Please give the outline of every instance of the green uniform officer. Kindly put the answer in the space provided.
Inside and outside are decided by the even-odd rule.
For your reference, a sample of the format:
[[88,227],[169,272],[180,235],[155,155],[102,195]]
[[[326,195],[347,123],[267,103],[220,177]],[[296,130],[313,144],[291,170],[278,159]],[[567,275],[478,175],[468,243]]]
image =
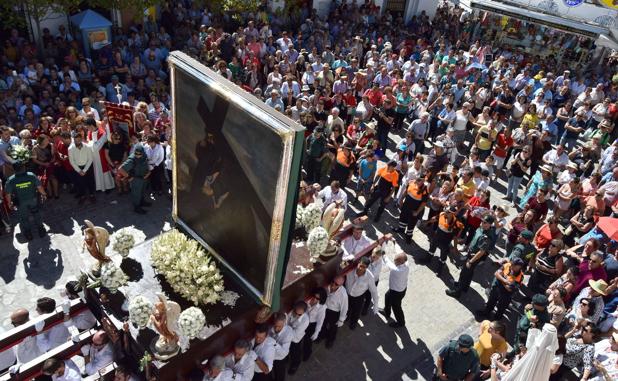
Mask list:
[[144,200],[144,196],[147,186],[147,181],[150,174],[147,157],[144,148],[139,142],[135,147],[134,151],[120,167],[119,170],[120,174],[124,177],[128,177],[131,191],[131,199],[135,213],[144,214],[147,212],[142,207],[152,205]]
[[47,196],[38,178],[33,173],[25,171],[25,167],[22,163],[14,164],[15,174],[9,177],[6,183],[5,188],[7,194],[11,195],[11,203],[16,206],[16,210],[21,230],[25,237],[29,240],[33,239],[30,218],[31,214],[35,224],[41,237],[45,236],[46,232],[42,224],[41,217],[39,211],[39,204],[37,196],[37,190],[40,194],[43,201]]
[[455,298],[459,298],[462,292],[467,292],[473,277],[476,266],[487,258],[496,241],[495,230],[493,226],[494,222],[494,218],[487,214],[483,219],[481,225],[477,229],[468,249],[468,258],[460,273],[458,282],[455,283],[451,289],[445,291],[446,294]]
[[520,234],[517,240],[517,244],[514,246],[509,255],[509,262],[516,258],[520,258],[526,262],[529,262],[536,253],[536,248],[531,243],[534,237],[534,233],[529,230],[523,230]]
[[480,370],[480,365],[478,353],[473,347],[474,341],[470,335],[464,334],[457,339],[451,341],[439,351],[438,357],[436,363],[436,371],[433,380],[461,380],[470,381],[474,379]]
[[540,294],[535,294],[532,299],[531,304],[526,306],[524,310],[525,312],[520,318],[517,324],[515,338],[513,347],[514,351],[518,350],[520,345],[525,345],[527,334],[529,329],[534,327],[535,328],[542,329],[545,324],[550,322],[550,315],[547,310],[547,308],[549,301],[546,295]]

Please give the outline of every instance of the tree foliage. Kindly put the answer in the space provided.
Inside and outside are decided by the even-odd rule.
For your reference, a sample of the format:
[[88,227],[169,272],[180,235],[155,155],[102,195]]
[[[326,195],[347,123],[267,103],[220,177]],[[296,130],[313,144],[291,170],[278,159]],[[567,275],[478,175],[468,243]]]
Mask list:
[[[18,2],[8,0],[0,1],[0,20],[4,25],[4,27],[17,27],[24,26],[25,21],[23,16],[27,14],[37,21],[43,20],[45,16],[51,13],[61,13],[72,14],[85,9],[83,0],[22,0]],[[88,7],[95,7],[109,9],[131,10],[140,12],[154,5],[160,4],[163,0],[90,0],[86,3]]]
[[197,3],[202,6],[207,6],[211,12],[215,13],[234,12],[240,13],[249,12],[256,12],[263,3],[263,1],[259,0],[201,0]]

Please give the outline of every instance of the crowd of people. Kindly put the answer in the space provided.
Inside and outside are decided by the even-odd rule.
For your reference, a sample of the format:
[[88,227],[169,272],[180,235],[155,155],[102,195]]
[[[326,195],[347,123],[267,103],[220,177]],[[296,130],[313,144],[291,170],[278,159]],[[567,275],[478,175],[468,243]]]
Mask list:
[[[46,234],[39,215],[38,195],[51,202],[72,192],[78,203],[96,202],[98,192],[129,193],[135,213],[145,213],[149,198],[165,195],[172,165],[170,154],[170,96],[166,58],[172,49],[183,50],[307,129],[300,202],[305,205],[321,197],[326,206],[337,201],[378,223],[386,209],[398,218],[391,224],[404,252],[416,241],[429,241],[427,256],[414,256],[443,276],[449,256],[462,272],[445,293],[458,299],[469,290],[479,264],[494,260],[497,265],[485,308],[476,314],[483,320],[478,340],[464,335],[441,350],[436,365],[436,379],[502,379],[517,362],[526,358],[528,333],[555,325],[559,344],[551,369],[552,379],[562,380],[575,371],[580,379],[610,380],[618,377],[618,268],[615,219],[618,215],[618,79],[614,54],[587,68],[554,59],[529,56],[523,50],[494,44],[472,33],[478,18],[444,2],[431,20],[424,12],[404,24],[401,17],[382,11],[369,0],[359,6],[333,1],[327,18],[321,18],[303,1],[292,14],[277,15],[261,8],[258,12],[220,15],[186,1],[162,5],[159,18],[131,26],[126,33],[115,29],[112,43],[86,58],[72,34],[63,27],[54,35],[43,29],[42,51],[14,30],[2,49],[3,72],[0,81],[0,161],[6,206],[0,211],[7,233],[13,205],[23,236],[33,240],[33,229]],[[389,260],[378,249],[345,278],[337,277],[324,289],[315,289],[309,303],[299,301],[290,314],[276,314],[273,326],[257,326],[254,342],[238,341],[231,356],[211,359],[207,377],[222,381],[240,375],[243,380],[284,379],[286,370],[293,374],[310,354],[312,341],[322,338],[330,348],[346,318],[353,330],[360,316],[372,309],[394,319],[390,325],[395,329],[406,325],[401,306],[406,294],[408,264],[405,254]],[[103,101],[120,102],[134,107],[135,136],[110,128]],[[356,254],[368,244],[361,225],[340,245],[346,254]],[[382,311],[375,285],[383,268],[390,270],[389,287]],[[75,367],[57,360],[46,365],[46,371],[59,377]],[[506,334],[504,319],[517,320],[517,331]],[[29,160],[17,158],[18,146],[27,148]],[[511,299],[523,300],[524,310],[516,309]],[[495,192],[506,189],[501,201]]]

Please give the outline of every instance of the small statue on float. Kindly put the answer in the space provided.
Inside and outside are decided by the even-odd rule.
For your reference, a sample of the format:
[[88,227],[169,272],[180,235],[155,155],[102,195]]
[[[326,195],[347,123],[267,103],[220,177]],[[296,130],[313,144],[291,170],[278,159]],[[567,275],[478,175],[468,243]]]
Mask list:
[[321,256],[320,261],[323,263],[332,257],[336,255],[338,251],[338,247],[337,243],[333,238],[339,231],[343,225],[345,213],[345,208],[342,206],[340,201],[335,201],[327,206],[323,214],[321,224],[328,234],[329,240],[328,246]]
[[88,252],[97,262],[92,266],[91,271],[92,275],[96,277],[100,277],[101,266],[105,263],[111,261],[111,258],[105,255],[106,248],[109,243],[109,233],[105,228],[93,225],[92,221],[84,220],[87,227],[83,230],[84,240],[84,246],[88,251]]
[[176,324],[181,312],[181,308],[178,303],[172,301],[168,301],[164,294],[158,293],[159,302],[154,304],[153,312],[150,318],[153,328],[159,333],[159,337],[154,340],[151,345],[151,349],[158,360],[165,361],[178,354],[180,347],[178,344],[179,338],[175,331]]

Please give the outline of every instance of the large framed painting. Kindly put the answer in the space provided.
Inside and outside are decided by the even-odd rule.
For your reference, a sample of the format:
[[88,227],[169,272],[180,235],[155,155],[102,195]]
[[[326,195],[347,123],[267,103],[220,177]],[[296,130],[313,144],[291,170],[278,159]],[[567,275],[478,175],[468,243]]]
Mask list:
[[258,301],[277,309],[285,259],[291,247],[290,231],[294,222],[295,200],[300,173],[304,128],[184,53],[174,51],[170,56],[173,110],[173,157],[174,169],[173,216],[176,222],[207,248]]

